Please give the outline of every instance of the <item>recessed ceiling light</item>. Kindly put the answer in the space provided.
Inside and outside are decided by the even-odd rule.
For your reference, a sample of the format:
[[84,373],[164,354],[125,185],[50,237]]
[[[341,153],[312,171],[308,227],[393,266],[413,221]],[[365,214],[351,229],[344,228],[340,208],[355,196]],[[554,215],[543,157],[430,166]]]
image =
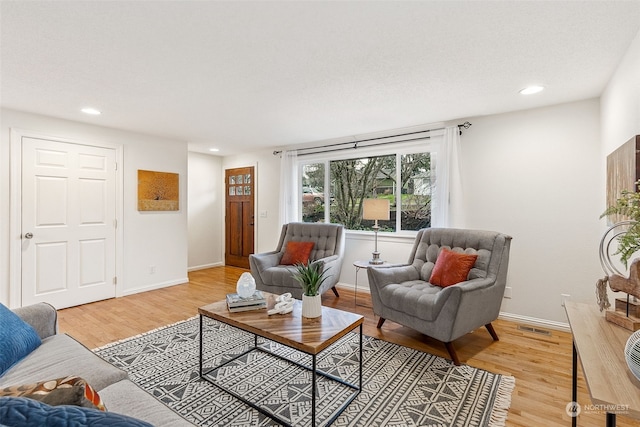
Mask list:
[[545,88],[542,86],[530,86],[520,90],[520,94],[527,95],[533,94],[541,92]]
[[212,152],[218,152],[221,151],[217,148],[210,148],[209,151]]
[[86,107],[88,108],[83,108],[81,111],[86,114],[95,115],[100,115],[101,113],[100,111],[94,108]]

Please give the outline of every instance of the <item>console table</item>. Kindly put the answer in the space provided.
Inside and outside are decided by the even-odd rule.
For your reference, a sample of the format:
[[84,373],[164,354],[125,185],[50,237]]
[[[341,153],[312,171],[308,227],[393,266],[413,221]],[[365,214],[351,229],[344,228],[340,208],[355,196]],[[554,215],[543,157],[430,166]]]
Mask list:
[[[592,305],[567,301],[565,307],[573,337],[572,396],[573,402],[577,404],[577,363],[579,358],[590,395],[592,404],[598,410],[606,413],[606,426],[615,427],[617,413],[635,419],[640,419],[640,383],[629,370],[624,357],[624,348],[631,332],[606,320],[595,304]],[[577,416],[573,416],[572,422],[573,427],[577,426]]]

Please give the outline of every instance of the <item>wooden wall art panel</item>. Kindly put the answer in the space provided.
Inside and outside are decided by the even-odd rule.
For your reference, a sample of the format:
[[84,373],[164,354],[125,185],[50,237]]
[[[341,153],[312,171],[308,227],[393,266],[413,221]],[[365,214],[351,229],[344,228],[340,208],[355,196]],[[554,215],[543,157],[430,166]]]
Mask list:
[[[640,135],[632,138],[609,155],[607,157],[607,176],[606,199],[606,207],[613,206],[623,190],[634,191],[638,190],[636,183],[640,178]],[[610,215],[608,218],[608,223],[613,224],[626,219],[618,215]]]

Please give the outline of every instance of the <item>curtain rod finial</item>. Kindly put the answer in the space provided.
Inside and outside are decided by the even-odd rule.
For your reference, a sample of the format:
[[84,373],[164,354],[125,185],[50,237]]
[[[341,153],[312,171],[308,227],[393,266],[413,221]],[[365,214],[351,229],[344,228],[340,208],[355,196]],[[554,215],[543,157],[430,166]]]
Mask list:
[[462,124],[458,125],[459,130],[459,134],[462,135],[462,128],[467,129],[473,125],[470,122],[466,121]]

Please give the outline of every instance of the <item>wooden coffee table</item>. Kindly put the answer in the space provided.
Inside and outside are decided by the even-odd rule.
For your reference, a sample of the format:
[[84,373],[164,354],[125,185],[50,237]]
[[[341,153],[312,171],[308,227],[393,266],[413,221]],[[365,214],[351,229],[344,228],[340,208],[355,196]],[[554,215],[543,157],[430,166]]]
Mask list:
[[[225,301],[216,302],[199,308],[200,320],[200,377],[208,381],[267,416],[286,426],[292,426],[290,422],[268,411],[257,402],[251,402],[244,397],[216,382],[210,374],[239,358],[251,352],[258,351],[268,353],[311,372],[311,425],[316,426],[316,376],[319,375],[344,385],[354,390],[353,394],[340,406],[334,412],[325,425],[330,425],[358,395],[362,387],[362,340],[363,316],[327,307],[322,307],[322,316],[317,318],[304,318],[301,314],[301,301],[296,300],[292,313],[283,315],[277,314],[269,316],[266,309],[240,312],[229,312]],[[203,332],[203,320],[205,316],[250,333],[254,335],[253,346],[241,354],[237,355],[221,364],[205,371],[203,367],[204,357],[203,343],[205,339]],[[359,379],[357,385],[349,383],[338,377],[319,370],[317,366],[318,355],[347,334],[359,327]],[[296,361],[289,360],[258,345],[258,336],[298,350],[311,356],[311,366],[307,366]],[[275,303],[276,295],[263,292],[271,309]]]

